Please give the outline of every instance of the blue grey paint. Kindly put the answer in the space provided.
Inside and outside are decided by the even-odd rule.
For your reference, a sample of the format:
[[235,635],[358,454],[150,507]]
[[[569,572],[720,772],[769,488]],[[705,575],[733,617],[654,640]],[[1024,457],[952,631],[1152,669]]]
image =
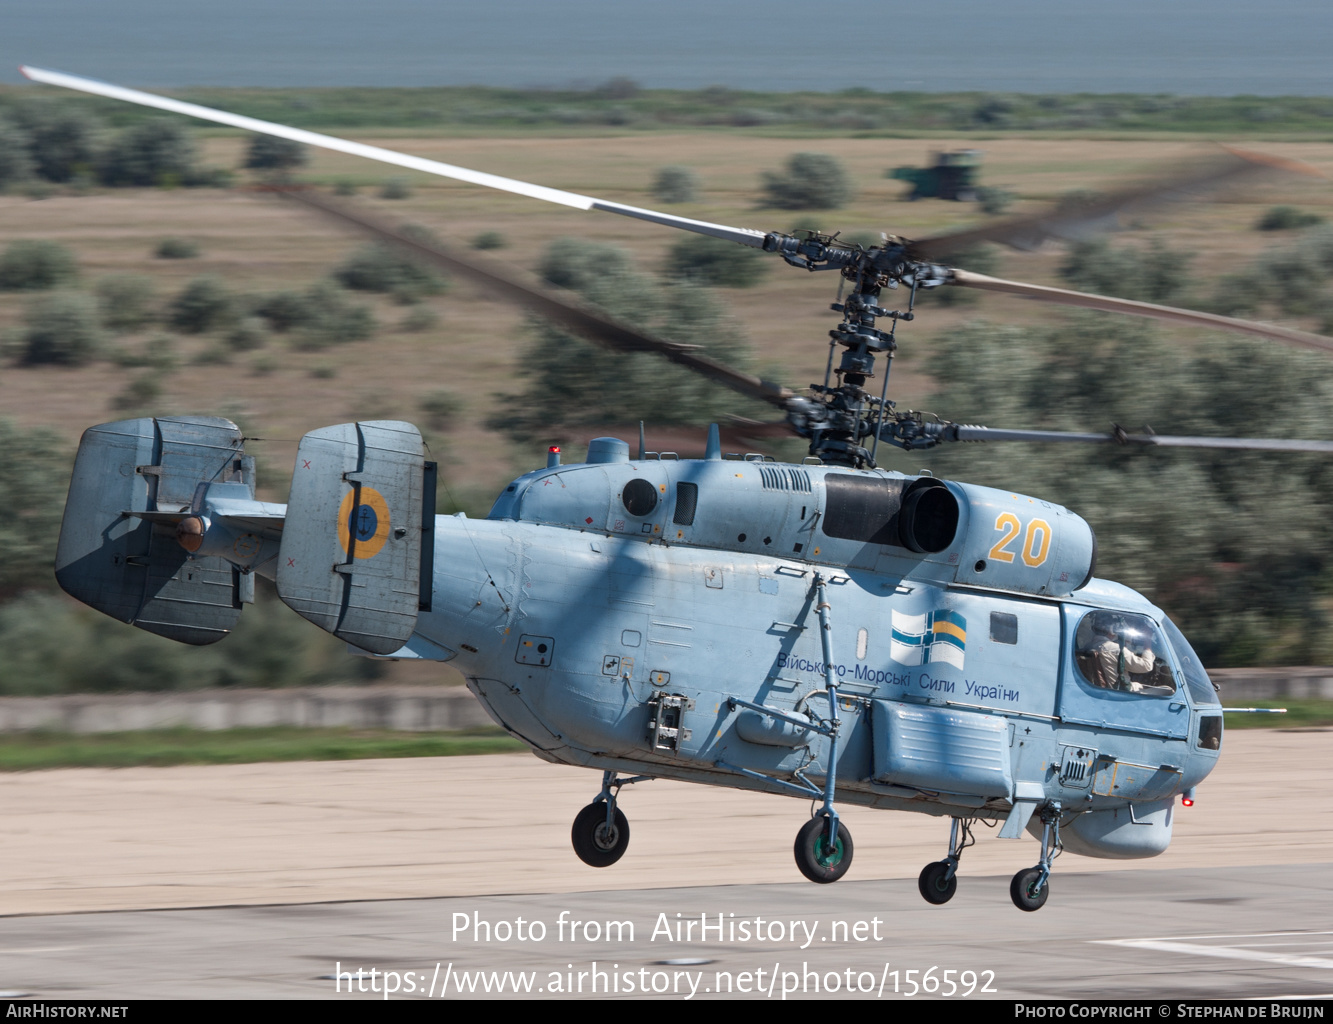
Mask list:
[[[495,720],[550,762],[777,793],[819,792],[835,749],[838,802],[1004,822],[1003,837],[1042,832],[1034,810],[1060,805],[1066,846],[1097,857],[1143,857],[1160,853],[1170,841],[1174,796],[1204,779],[1219,753],[1199,746],[1199,716],[1220,713],[1210,693],[1190,692],[1173,661],[1177,692],[1162,696],[1097,689],[1084,679],[1071,650],[1080,618],[1094,609],[1114,609],[1163,621],[1163,613],[1127,587],[1088,577],[1092,532],[1079,516],[1039,499],[948,481],[959,508],[958,534],[942,551],[923,555],[895,545],[845,540],[825,534],[825,477],[848,469],[733,460],[629,460],[624,443],[603,439],[591,445],[594,462],[547,467],[520,477],[501,494],[487,520],[436,516],[431,603],[397,640],[384,635],[383,655],[453,661]],[[315,431],[315,440],[335,442],[340,467],[304,499],[299,476],[288,508],[247,500],[244,480],[196,489],[195,510],[210,522],[201,554],[226,559],[226,542],[248,529],[258,533],[237,568],[270,576],[280,528],[281,552],[327,549],[334,508],[352,483],[341,479],[343,440],[392,428],[404,442],[366,447],[355,468],[390,491],[421,470],[416,437],[402,424],[360,424]],[[114,492],[128,459],[94,446],[75,469],[78,493]],[[653,714],[666,697],[683,707],[679,730],[654,728]],[[824,578],[833,632],[825,653],[816,596],[816,573]],[[1048,527],[1005,547],[1006,518]],[[371,580],[358,599],[371,611],[396,599]],[[829,678],[835,680],[841,729],[834,748],[829,731]],[[693,486],[691,522],[678,522],[677,496]],[[899,474],[868,470],[862,477],[901,481]],[[123,469],[98,471],[102,458]]]

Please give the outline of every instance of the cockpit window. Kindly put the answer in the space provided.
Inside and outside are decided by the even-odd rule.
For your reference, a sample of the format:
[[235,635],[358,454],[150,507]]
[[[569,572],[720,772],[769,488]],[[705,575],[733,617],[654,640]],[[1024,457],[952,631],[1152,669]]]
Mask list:
[[1169,696],[1177,691],[1164,640],[1156,624],[1147,616],[1115,611],[1103,610],[1090,612],[1080,621],[1075,638],[1075,660],[1085,680],[1094,687],[1149,696]]
[[1217,692],[1205,670],[1201,661],[1182,633],[1169,619],[1164,619],[1164,627],[1168,638],[1180,665],[1191,697],[1196,705],[1204,706],[1221,704]]

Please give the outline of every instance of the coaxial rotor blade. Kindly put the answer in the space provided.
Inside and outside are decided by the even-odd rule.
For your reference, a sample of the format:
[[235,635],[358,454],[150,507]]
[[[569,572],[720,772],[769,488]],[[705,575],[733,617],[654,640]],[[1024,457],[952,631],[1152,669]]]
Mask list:
[[1021,250],[1034,250],[1050,239],[1072,240],[1117,228],[1121,215],[1163,203],[1206,198],[1209,194],[1240,181],[1275,172],[1297,173],[1322,177],[1320,172],[1304,163],[1226,147],[1222,153],[1195,162],[1150,181],[1085,200],[1071,199],[1041,213],[1010,218],[974,228],[906,243],[909,256],[921,261],[944,261],[950,255],[984,242],[1003,244]]
[[155,108],[367,158],[402,167],[584,210],[599,210],[761,248],[765,232],[712,223],[613,202],[408,155],[377,147],[151,94],[73,75],[21,65],[20,71],[31,80]]
[[943,439],[969,442],[986,441],[1015,441],[1045,443],[1112,443],[1135,446],[1288,452],[1333,453],[1333,441],[1262,438],[1240,438],[1143,434],[1131,434],[1121,431],[1101,433],[1001,429],[961,424],[948,427],[941,435]]
[[310,189],[274,187],[267,190],[303,203],[380,239],[403,249],[417,259],[433,265],[450,274],[472,281],[503,299],[557,323],[580,337],[614,350],[624,352],[652,352],[740,393],[783,409],[794,392],[782,386],[732,368],[699,353],[697,347],[669,341],[615,321],[597,311],[515,277],[511,271],[474,257],[462,258],[441,245],[412,236]]
[[1090,199],[1071,199],[1043,212],[1007,219],[964,231],[911,242],[908,251],[914,258],[934,260],[984,242],[994,242],[1025,250],[1035,249],[1048,239],[1072,240],[1116,228],[1122,215],[1164,203],[1200,199],[1240,181],[1276,172],[1298,173],[1318,177],[1324,175],[1307,164],[1243,150],[1223,147],[1223,152],[1176,169],[1141,184],[1116,190]]
[[1308,348],[1333,352],[1333,339],[1308,332],[1196,311],[1126,299],[1096,295],[1057,288],[1007,280],[968,271],[953,269],[948,284],[1019,296],[1036,301],[1151,318],[1254,335]]

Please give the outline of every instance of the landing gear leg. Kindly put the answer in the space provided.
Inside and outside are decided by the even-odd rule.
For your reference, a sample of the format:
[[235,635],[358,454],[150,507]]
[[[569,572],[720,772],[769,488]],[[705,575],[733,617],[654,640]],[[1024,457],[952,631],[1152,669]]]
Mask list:
[[798,832],[794,846],[794,855],[799,870],[810,882],[831,883],[841,878],[850,867],[853,851],[851,833],[840,821],[834,803],[840,721],[836,680],[832,655],[830,608],[826,591],[826,582],[821,574],[816,573],[814,581],[817,598],[816,610],[819,617],[830,715],[827,734],[829,739],[827,768],[823,793],[823,807]]
[[951,821],[951,831],[948,856],[944,860],[927,864],[920,873],[918,880],[919,891],[927,902],[938,905],[946,903],[955,895],[957,888],[957,871],[963,850],[976,842],[971,831],[972,820],[953,817]]
[[580,811],[574,821],[571,834],[572,845],[578,857],[592,867],[607,867],[619,860],[627,848],[630,832],[627,819],[617,806],[619,788],[651,777],[639,776],[627,779],[617,779],[615,771],[604,771],[601,791],[596,799]]
[[1034,913],[1046,903],[1050,891],[1049,880],[1052,862],[1062,849],[1059,836],[1061,807],[1057,803],[1045,807],[1041,813],[1043,827],[1041,860],[1038,865],[1019,871],[1013,878],[1010,885],[1011,899],[1020,910]]

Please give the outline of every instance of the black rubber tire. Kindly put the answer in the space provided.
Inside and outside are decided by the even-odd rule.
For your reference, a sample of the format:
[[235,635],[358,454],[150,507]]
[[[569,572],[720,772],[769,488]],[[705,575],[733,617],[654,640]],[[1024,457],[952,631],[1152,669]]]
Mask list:
[[595,801],[582,809],[575,818],[571,833],[571,841],[576,854],[584,863],[597,868],[610,866],[619,860],[628,846],[630,832],[627,820],[618,807],[614,811],[611,824],[608,829],[606,802]]
[[1026,912],[1035,912],[1045,905],[1050,892],[1050,878],[1035,895],[1032,890],[1042,872],[1039,865],[1019,871],[1013,878],[1010,885],[1011,900],[1017,908]]
[[850,866],[853,855],[853,845],[850,833],[842,822],[838,823],[833,854],[827,853],[827,819],[821,815],[811,819],[799,830],[794,845],[794,855],[799,870],[810,881],[823,884],[835,882],[843,876]]
[[927,902],[936,905],[942,905],[952,899],[956,892],[958,883],[956,872],[945,881],[949,866],[946,861],[928,863],[922,870],[918,879],[919,892]]

